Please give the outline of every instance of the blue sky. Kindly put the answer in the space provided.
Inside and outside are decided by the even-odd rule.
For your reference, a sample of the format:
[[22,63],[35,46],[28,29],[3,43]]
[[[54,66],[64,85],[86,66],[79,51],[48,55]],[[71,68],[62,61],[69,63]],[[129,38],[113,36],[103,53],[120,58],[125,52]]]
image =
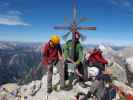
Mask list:
[[[71,23],[72,17],[72,0],[0,0],[0,41],[13,41],[40,42],[47,41],[52,34],[57,34],[61,36],[65,33],[68,31],[66,31],[55,30],[52,28],[56,25],[68,25]],[[87,41],[86,39],[85,43],[104,43],[104,42],[112,44],[121,45],[133,44],[133,1],[131,0],[77,0],[78,6],[78,18],[84,17],[96,19],[92,22],[84,22],[80,24],[83,26],[88,26],[88,25],[97,27],[97,31],[81,31],[81,33],[87,36]],[[64,16],[66,16],[68,22],[64,24]]]

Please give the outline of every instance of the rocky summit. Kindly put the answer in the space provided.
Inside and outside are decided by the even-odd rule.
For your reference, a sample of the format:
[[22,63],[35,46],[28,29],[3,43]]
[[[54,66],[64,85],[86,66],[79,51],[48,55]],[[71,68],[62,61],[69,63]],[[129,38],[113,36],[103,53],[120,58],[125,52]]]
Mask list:
[[[36,77],[33,81],[33,78],[32,77],[29,81],[30,74],[29,73],[29,77],[25,78],[19,77],[19,74],[22,75],[27,75],[28,72],[32,72],[31,69],[27,69],[30,67],[28,66],[33,66],[33,63],[29,63],[30,61],[34,61],[36,59],[37,62],[34,62],[35,66],[36,65],[35,67],[31,67],[32,69],[35,68],[42,67],[39,61],[41,56],[38,49],[38,46],[40,47],[40,45],[37,46],[36,47],[35,49],[33,46],[31,50],[29,47],[27,52],[27,48],[23,49],[24,51],[22,51],[21,50],[21,54],[19,53],[14,53],[15,51],[13,50],[18,50],[18,52],[20,52],[19,49],[15,47],[13,47],[17,45],[18,44],[14,45],[11,47],[16,49],[11,49],[12,53],[10,56],[6,55],[9,57],[3,56],[1,56],[0,61],[0,70],[3,74],[1,75],[4,75],[5,72],[12,71],[8,69],[12,69],[16,74],[7,73],[13,75],[10,77],[8,77],[5,75],[7,79],[11,79],[10,78],[13,80],[8,80],[6,81],[2,78],[0,79],[2,80],[3,79],[3,82],[1,81],[0,92],[0,100],[74,100],[72,99],[77,93],[82,92],[86,94],[89,91],[90,87],[84,88],[80,87],[79,83],[78,83],[72,86],[74,87],[68,91],[60,90],[62,91],[54,90],[51,94],[47,94],[46,89],[47,89],[47,85],[46,80],[47,76],[46,73],[44,73],[38,77]],[[126,47],[115,50],[114,47],[109,46],[105,45],[101,44],[103,45],[99,45],[99,47],[103,52],[105,58],[108,59],[109,63],[106,67],[111,69],[113,78],[114,78],[113,83],[115,86],[120,87],[122,88],[123,92],[132,94],[133,96],[133,87],[132,89],[133,81],[133,56],[125,55],[129,53],[127,53],[125,53],[126,51],[129,52],[129,49]],[[55,86],[59,81],[59,74],[57,73],[58,71],[55,72],[53,76],[53,86]],[[26,80],[22,83],[24,84],[19,84],[19,80],[21,79],[25,79]],[[33,53],[28,56],[25,55],[27,55],[26,53],[28,52],[32,52]],[[87,84],[90,85],[93,83],[89,81],[85,83]],[[7,49],[6,46],[2,46],[1,48]],[[39,71],[35,73],[37,74],[35,75],[39,75],[40,71]],[[4,66],[3,61],[7,62],[6,63]],[[16,73],[21,71],[22,69],[22,73]],[[3,52],[3,49],[1,49],[1,52]],[[5,59],[7,58],[8,60],[6,61]],[[5,66],[7,67],[2,67]]]

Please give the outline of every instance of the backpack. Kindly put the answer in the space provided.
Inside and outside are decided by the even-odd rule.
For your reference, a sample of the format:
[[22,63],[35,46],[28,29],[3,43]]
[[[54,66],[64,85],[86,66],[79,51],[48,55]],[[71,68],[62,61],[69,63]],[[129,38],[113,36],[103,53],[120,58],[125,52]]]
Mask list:
[[128,96],[127,94],[126,100],[133,100],[133,96],[129,94]]

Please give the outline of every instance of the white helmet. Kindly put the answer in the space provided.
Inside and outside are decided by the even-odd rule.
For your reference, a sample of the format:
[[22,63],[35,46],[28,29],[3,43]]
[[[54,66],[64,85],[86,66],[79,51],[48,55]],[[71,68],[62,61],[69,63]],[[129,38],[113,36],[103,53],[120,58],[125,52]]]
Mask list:
[[88,67],[88,76],[91,77],[96,77],[99,73],[99,69],[95,67]]

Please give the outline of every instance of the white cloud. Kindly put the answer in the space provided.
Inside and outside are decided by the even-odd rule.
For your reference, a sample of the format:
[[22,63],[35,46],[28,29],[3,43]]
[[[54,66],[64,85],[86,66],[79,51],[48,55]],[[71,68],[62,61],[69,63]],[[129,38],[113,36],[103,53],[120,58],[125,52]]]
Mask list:
[[83,42],[83,44],[95,44],[93,45],[102,44],[107,44],[115,46],[122,46],[133,45],[133,41],[121,40],[112,39],[108,38],[101,38],[97,37],[99,38],[90,38]]
[[118,2],[115,0],[111,0],[112,5],[117,6],[118,6]]
[[0,25],[5,25],[16,26],[20,25],[18,26],[28,26],[29,24],[23,20],[23,15],[22,17],[23,13],[21,11],[15,10],[10,8],[9,5],[11,4],[4,2],[0,2]]
[[111,4],[116,7],[124,9],[128,10],[127,11],[132,13],[133,9],[133,3],[129,0],[110,0]]
[[132,7],[132,6],[131,2],[127,1],[124,1],[123,4],[124,7]]
[[13,15],[23,15],[23,13],[17,10],[10,10],[6,12],[8,13],[6,14]]
[[28,26],[29,24],[22,20],[22,19],[19,15],[15,14],[17,15],[13,14],[13,11],[12,14],[6,14],[0,15],[0,25],[13,25],[13,26],[17,25],[24,26]]
[[21,20],[22,19],[17,16],[16,17],[14,16],[2,16],[4,17],[0,17],[0,24],[3,25],[15,25],[28,26],[29,24]]
[[8,4],[10,3],[5,2],[0,2],[0,8],[4,8],[10,5]]

